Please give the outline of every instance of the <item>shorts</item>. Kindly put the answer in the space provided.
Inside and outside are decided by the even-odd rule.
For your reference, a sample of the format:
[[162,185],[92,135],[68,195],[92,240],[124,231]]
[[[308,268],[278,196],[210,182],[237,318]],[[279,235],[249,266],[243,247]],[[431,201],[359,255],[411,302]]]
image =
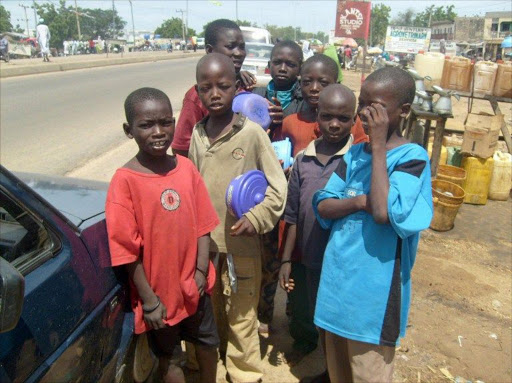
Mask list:
[[150,330],[148,333],[152,350],[158,357],[172,356],[174,349],[179,343],[182,340],[198,345],[214,347],[218,347],[219,341],[216,324],[214,318],[212,305],[210,296],[205,293],[199,300],[196,313],[173,326],[167,326],[166,328],[155,330]]

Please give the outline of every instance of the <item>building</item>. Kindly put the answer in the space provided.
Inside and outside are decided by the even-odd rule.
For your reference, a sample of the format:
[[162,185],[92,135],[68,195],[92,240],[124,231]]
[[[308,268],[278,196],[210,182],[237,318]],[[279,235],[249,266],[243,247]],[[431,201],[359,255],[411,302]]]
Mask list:
[[512,12],[488,12],[485,14],[484,31],[484,36],[483,36],[485,44],[484,57],[495,58],[497,53],[501,53],[501,44],[504,38],[512,33]]
[[445,40],[450,41],[454,40],[455,22],[451,20],[445,20],[441,21],[436,21],[431,23],[431,40],[440,40],[444,39]]
[[484,31],[485,17],[456,17],[454,21],[455,25],[454,40],[458,42],[477,43],[483,42],[484,38]]

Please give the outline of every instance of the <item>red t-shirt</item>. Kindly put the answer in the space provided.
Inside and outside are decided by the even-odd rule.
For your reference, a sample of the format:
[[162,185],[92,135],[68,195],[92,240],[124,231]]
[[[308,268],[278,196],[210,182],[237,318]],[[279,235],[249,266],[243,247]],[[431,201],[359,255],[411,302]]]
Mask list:
[[[309,122],[303,119],[299,112],[286,117],[283,121],[282,126],[277,128],[274,134],[273,141],[284,140],[287,136],[292,143],[293,157],[297,156],[297,153],[306,148],[308,144],[316,138],[320,137],[321,133],[317,122]],[[361,121],[358,116],[351,130],[354,139],[353,142],[354,145],[362,142],[368,142],[368,138],[363,129]]]
[[172,144],[172,148],[178,150],[189,150],[191,136],[194,126],[208,114],[207,110],[203,105],[194,86],[192,86],[185,95],[182,108],[175,130],[175,132]]
[[[194,279],[197,257],[197,242],[198,238],[211,232],[220,222],[211,202],[205,185],[199,173],[191,161],[184,157],[178,156],[177,167],[166,174],[147,174],[123,168],[117,170],[110,184],[106,205],[106,217],[112,266],[128,264],[141,259],[146,277],[150,285],[167,309],[167,318],[163,321],[169,325],[174,325],[196,312],[199,296],[197,286]],[[135,315],[135,333],[139,334],[149,330],[143,319],[142,301],[132,283],[132,305]],[[215,271],[210,261],[206,291],[210,293],[215,282]]]

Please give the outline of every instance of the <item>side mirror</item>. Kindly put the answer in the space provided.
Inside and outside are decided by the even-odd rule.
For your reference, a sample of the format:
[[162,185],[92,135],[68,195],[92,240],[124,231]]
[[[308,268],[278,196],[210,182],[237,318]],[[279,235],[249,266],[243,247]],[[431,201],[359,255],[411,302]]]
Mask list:
[[9,331],[15,328],[20,318],[23,306],[25,281],[23,275],[7,261],[4,258],[0,257],[0,333]]

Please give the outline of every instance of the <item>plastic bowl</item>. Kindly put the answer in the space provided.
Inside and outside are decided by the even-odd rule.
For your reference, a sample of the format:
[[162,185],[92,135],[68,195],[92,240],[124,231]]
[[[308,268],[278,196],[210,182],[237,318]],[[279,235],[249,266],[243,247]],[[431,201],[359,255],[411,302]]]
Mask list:
[[230,183],[226,191],[225,199],[228,210],[232,215],[239,219],[252,208],[263,201],[268,185],[268,183],[263,172],[256,170],[251,170],[233,179]]
[[288,137],[283,140],[272,142],[272,145],[277,156],[279,160],[283,161],[283,169],[286,169],[293,165],[292,149],[292,145]]
[[271,120],[268,109],[269,104],[264,97],[248,92],[241,92],[235,96],[232,106],[233,113],[241,113],[260,125],[266,130],[271,125]]

